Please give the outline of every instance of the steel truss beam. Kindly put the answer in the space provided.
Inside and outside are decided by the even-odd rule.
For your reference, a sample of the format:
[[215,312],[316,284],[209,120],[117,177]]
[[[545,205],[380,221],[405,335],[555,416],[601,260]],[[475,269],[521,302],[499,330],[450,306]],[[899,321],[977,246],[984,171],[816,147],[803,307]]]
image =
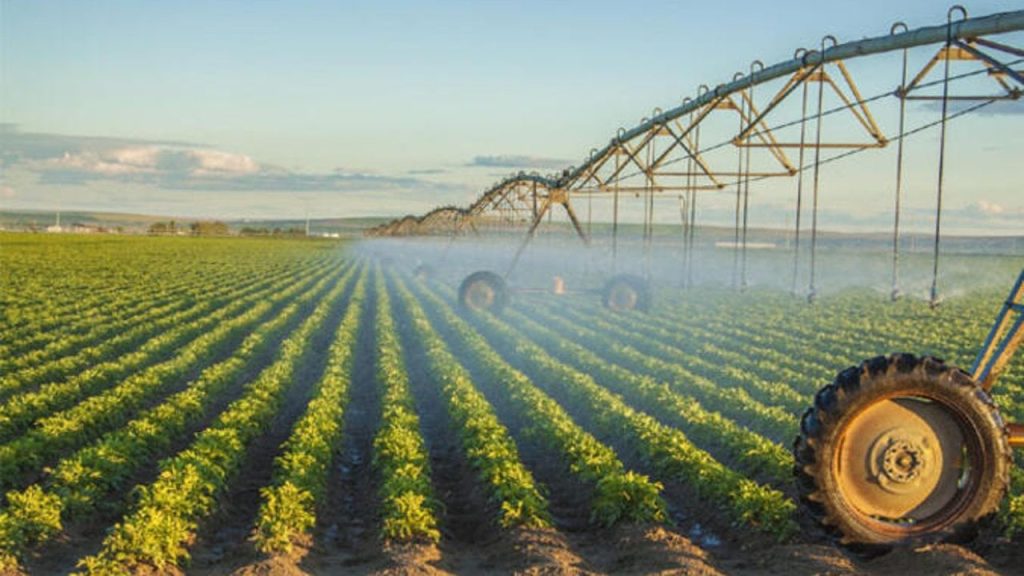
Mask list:
[[[505,216],[521,213],[525,203],[534,217],[527,238],[531,238],[543,215],[556,203],[563,205],[582,239],[587,240],[571,208],[570,195],[628,191],[659,192],[720,189],[726,185],[722,178],[745,179],[792,175],[799,172],[785,156],[783,149],[881,147],[887,143],[843,62],[860,57],[940,43],[944,46],[914,81],[896,94],[907,99],[919,97],[910,94],[934,65],[943,58],[971,59],[980,63],[1004,90],[1002,98],[1020,98],[1022,90],[1008,80],[1024,85],[1024,76],[981,48],[1024,58],[1024,51],[988,39],[984,36],[1024,30],[1024,9],[915,29],[798,53],[793,59],[736,76],[732,81],[707,90],[669,110],[659,111],[630,130],[623,129],[602,148],[593,151],[583,163],[550,177],[519,173],[495,184],[457,218],[429,221],[428,230],[439,222],[454,221],[453,234],[490,211],[505,210]],[[778,142],[765,123],[765,117],[799,87],[811,82],[827,84],[870,135],[874,142]],[[741,126],[732,144],[741,148],[766,148],[785,169],[780,173],[750,171],[750,160],[736,172],[714,170],[701,155],[692,135],[709,114],[724,108],[738,111]],[[417,233],[423,220],[407,216],[367,231],[368,236]],[[759,111],[751,94],[754,87],[787,76],[787,84]],[[678,153],[694,167],[691,171],[664,171],[670,153]],[[619,179],[628,166],[646,179],[643,186],[620,186]],[[666,148],[644,160],[659,136],[669,142]],[[850,97],[826,69],[829,65],[838,70]],[[682,185],[659,183],[658,178],[670,177],[688,180]],[[531,190],[524,197],[512,192],[524,185]],[[613,176],[601,176],[601,170],[612,170]],[[694,181],[697,177],[707,180],[703,185]]]

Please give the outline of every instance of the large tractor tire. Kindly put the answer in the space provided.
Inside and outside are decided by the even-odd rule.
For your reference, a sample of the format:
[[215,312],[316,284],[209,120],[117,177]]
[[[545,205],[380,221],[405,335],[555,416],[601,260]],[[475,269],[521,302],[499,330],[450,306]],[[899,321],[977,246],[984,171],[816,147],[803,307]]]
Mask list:
[[479,271],[471,274],[464,279],[459,289],[459,301],[462,306],[468,309],[478,311],[489,311],[496,314],[501,312],[508,303],[508,291],[505,281],[501,276],[489,271]]
[[642,277],[626,274],[621,274],[612,277],[605,285],[602,291],[602,302],[606,308],[616,311],[634,310],[649,311],[651,298],[648,284]]
[[814,405],[802,416],[800,434],[794,443],[795,473],[803,509],[840,543],[868,552],[898,545],[969,539],[995,514],[1007,489],[1013,459],[1004,424],[991,397],[964,372],[932,357],[901,354],[877,357],[840,372],[833,383],[817,392]]

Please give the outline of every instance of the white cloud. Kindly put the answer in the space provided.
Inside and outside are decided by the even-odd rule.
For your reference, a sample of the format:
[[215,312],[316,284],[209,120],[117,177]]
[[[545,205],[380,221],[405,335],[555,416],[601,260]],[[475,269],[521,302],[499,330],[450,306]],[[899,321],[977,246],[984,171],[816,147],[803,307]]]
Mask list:
[[213,150],[191,150],[187,152],[196,160],[198,165],[194,171],[195,175],[226,174],[252,174],[270,169],[268,167],[262,166],[250,157],[242,154],[235,154]]
[[290,171],[274,165],[261,163],[246,155],[197,147],[151,144],[138,144],[96,149],[82,149],[40,159],[25,159],[15,164],[39,175],[38,183],[50,185],[82,185],[94,181],[107,181],[146,185],[173,190],[242,191],[336,191],[353,192],[375,190],[433,191],[459,189],[463,187],[430,182],[411,175],[392,176],[338,170],[324,173]]
[[207,149],[172,148],[152,146],[132,146],[101,151],[65,152],[62,157],[43,160],[39,167],[43,169],[70,170],[100,176],[147,175],[161,175],[175,177],[204,176],[227,176],[255,174],[267,170],[249,156]]
[[983,200],[980,200],[971,207],[981,214],[997,216],[1006,213],[1006,209],[1001,205],[991,202]]
[[493,155],[491,156],[476,156],[466,165],[473,167],[504,168],[512,168],[553,170],[565,168],[569,166],[570,162],[561,159],[540,157],[521,155]]

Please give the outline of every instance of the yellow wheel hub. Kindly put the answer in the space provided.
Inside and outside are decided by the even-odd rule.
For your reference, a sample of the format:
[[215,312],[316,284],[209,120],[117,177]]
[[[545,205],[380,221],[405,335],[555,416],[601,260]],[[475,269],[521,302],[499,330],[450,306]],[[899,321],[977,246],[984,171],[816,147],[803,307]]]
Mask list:
[[608,299],[608,303],[609,307],[615,310],[623,310],[635,308],[638,300],[638,296],[635,290],[631,286],[619,284],[613,287],[610,292]]
[[496,295],[494,288],[489,283],[482,281],[478,281],[471,284],[466,291],[466,302],[472,309],[482,310],[490,308],[495,303]]
[[882,400],[868,406],[850,420],[842,433],[838,457],[835,461],[833,473],[846,502],[860,515],[882,521],[910,524],[929,518],[955,506],[968,463],[964,457],[967,443],[959,421],[944,405],[924,398],[900,397]]

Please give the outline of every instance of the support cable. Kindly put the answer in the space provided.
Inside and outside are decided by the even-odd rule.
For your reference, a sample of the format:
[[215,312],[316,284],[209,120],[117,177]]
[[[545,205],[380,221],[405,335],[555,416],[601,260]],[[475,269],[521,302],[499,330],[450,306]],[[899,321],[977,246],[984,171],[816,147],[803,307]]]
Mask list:
[[[696,238],[696,212],[697,192],[695,187],[690,190],[691,197],[690,204],[690,228],[689,248],[687,278],[687,286],[693,286],[693,272],[696,264],[694,257]],[[694,129],[694,149],[699,148],[700,142],[701,126],[698,124]],[[694,176],[694,186],[696,183],[696,176]]]
[[[740,243],[741,198],[743,185],[743,169],[744,151],[742,147],[737,147],[737,154],[736,190],[735,207],[735,218],[734,231],[733,256],[732,285],[733,289],[739,289],[739,265]],[[739,130],[741,134],[744,129],[744,115],[746,108],[746,99],[741,96],[739,106]],[[740,72],[735,76],[741,76]]]
[[794,252],[792,282],[792,294],[797,295],[798,286],[800,255],[800,243],[803,187],[804,166],[806,142],[806,127],[808,96],[808,85],[804,82],[802,93],[800,132],[800,145],[798,155],[798,164],[801,168],[797,175],[797,189],[794,238]]
[[[691,240],[690,219],[691,205],[694,182],[694,160],[692,155],[687,154],[687,166],[684,189],[686,210],[683,216],[683,275],[681,279],[684,288],[688,288],[689,284],[691,261],[691,251],[690,240]],[[689,120],[688,124],[692,126],[694,114],[691,110],[689,116]]]
[[[741,268],[741,276],[740,287],[741,291],[745,291],[748,287],[747,282],[747,254],[748,220],[751,161],[751,146],[745,147],[745,162],[743,204]],[[749,76],[751,80],[748,91],[751,122],[754,122],[754,88],[753,77],[755,66],[759,66],[763,70],[764,66],[758,59],[751,63]],[[747,127],[753,129],[752,125]]]
[[643,262],[644,277],[649,281],[650,279],[650,266],[653,230],[653,198],[654,194],[653,185],[653,175],[650,171],[650,167],[653,160],[652,152],[653,150],[653,138],[647,143],[646,150],[647,179],[645,188],[644,207]]
[[941,111],[940,140],[936,202],[932,284],[930,292],[930,305],[933,309],[939,304],[938,289],[938,278],[940,250],[942,201],[943,193],[945,155],[946,133],[949,95],[948,91],[949,83],[950,55],[949,51],[953,43],[952,27],[953,23],[953,12],[960,11],[965,19],[968,13],[962,6],[954,5],[947,13],[947,24],[946,57],[944,61],[944,76]]
[[[822,120],[824,91],[824,77],[818,79],[818,91],[817,112],[813,178],[813,193],[812,221],[810,255],[809,286],[807,297],[808,302],[814,302],[817,295],[816,282],[816,264],[817,232],[821,160],[820,156],[821,148]],[[824,54],[826,40],[832,39],[833,45],[838,44],[833,36],[825,36],[821,42],[821,53]]]
[[[612,241],[612,270],[614,274],[617,271],[618,237],[619,185],[619,180],[614,181],[613,212]],[[615,150],[615,162],[617,172],[620,168],[620,161],[619,149]]]
[[687,251],[687,243],[689,232],[688,226],[689,212],[689,208],[688,204],[689,198],[689,190],[687,189],[678,195],[682,237],[682,255],[683,265],[680,271],[680,275],[679,280],[680,286],[685,288],[686,265]]
[[[890,297],[893,302],[900,298],[899,276],[899,265],[900,219],[901,213],[904,147],[904,140],[901,136],[898,140],[895,194],[892,266],[892,285]],[[908,65],[908,49],[904,48],[902,55],[902,73],[900,87],[897,92],[899,99],[899,126],[898,133],[902,136],[905,129],[906,90]],[[905,32],[908,28],[903,22],[896,22],[891,29],[891,34],[895,34],[901,26]]]

